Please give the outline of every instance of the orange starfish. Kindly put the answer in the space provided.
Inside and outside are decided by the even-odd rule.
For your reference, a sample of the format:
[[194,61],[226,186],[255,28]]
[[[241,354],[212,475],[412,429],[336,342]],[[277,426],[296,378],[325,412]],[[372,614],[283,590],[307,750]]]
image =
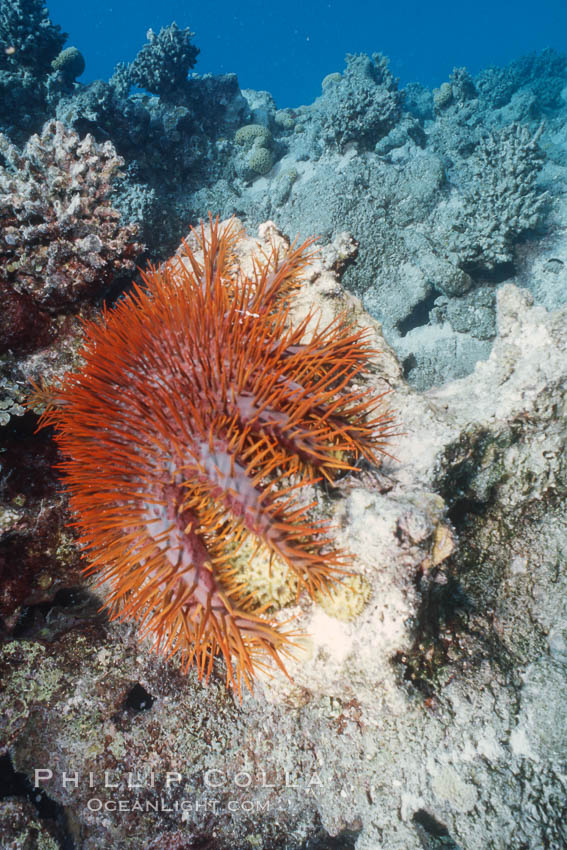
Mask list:
[[301,489],[325,478],[331,482],[360,455],[375,463],[391,432],[391,416],[382,406],[382,397],[348,389],[353,378],[366,370],[371,349],[366,341],[367,331],[352,329],[342,316],[303,342],[312,314],[295,327],[289,327],[289,303],[311,258],[312,239],[281,254],[275,247],[246,277],[236,271],[233,246],[240,235],[233,223],[223,227],[216,219],[207,237],[202,223],[199,235],[202,260],[185,244],[183,254],[143,274],[144,288],[136,286],[97,322],[84,323],[83,366],[49,391],[35,387],[34,399],[49,402],[39,426],[52,425],[65,460],[62,466],[90,572],[111,586],[105,604],[114,619],[136,619],[142,635],[153,635],[155,648],[169,657],[179,652],[184,670],[195,663],[199,678],[208,680],[217,653],[226,660],[227,680],[240,694],[242,682],[251,690],[255,671],[268,656],[285,672],[282,656],[289,654],[292,642],[236,576],[231,561],[250,535],[283,560],[298,587],[312,595],[343,574],[348,556],[334,547],[328,524],[308,518],[312,506],[300,502]]

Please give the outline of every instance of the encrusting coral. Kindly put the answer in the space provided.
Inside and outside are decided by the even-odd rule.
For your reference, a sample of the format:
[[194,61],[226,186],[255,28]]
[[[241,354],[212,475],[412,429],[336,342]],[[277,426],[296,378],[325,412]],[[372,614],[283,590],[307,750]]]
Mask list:
[[65,375],[57,387],[37,388],[31,403],[47,402],[40,425],[54,425],[81,544],[90,562],[86,570],[111,584],[106,606],[115,620],[136,619],[142,635],[152,635],[155,649],[169,656],[179,653],[185,670],[194,662],[200,679],[209,679],[216,654],[225,656],[228,682],[240,693],[242,682],[251,689],[256,668],[263,668],[267,655],[285,671],[282,659],[292,647],[290,636],[265,613],[270,606],[251,592],[234,560],[251,539],[286,565],[289,583],[312,596],[330,587],[348,568],[348,555],[335,546],[327,522],[312,518],[313,502],[306,505],[305,488],[325,478],[331,483],[360,456],[376,463],[392,431],[392,420],[380,397],[348,385],[368,369],[367,331],[351,327],[341,315],[325,328],[312,330],[313,314],[290,328],[289,302],[311,257],[311,239],[282,253],[276,248],[256,262],[250,277],[236,270],[234,247],[241,234],[233,222],[223,226],[217,221],[196,233],[202,257],[188,247],[159,268],[150,267],[144,275],[145,289],[136,286],[97,322],[86,322],[82,369]]

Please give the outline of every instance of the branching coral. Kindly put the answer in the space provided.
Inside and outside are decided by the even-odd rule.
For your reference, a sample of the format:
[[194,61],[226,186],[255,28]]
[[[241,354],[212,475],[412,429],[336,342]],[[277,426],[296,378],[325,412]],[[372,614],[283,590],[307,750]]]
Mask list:
[[4,49],[0,50],[0,64],[31,68],[35,73],[46,74],[51,70],[51,63],[59,53],[67,37],[67,33],[62,33],[59,26],[52,24],[43,0],[4,0],[0,8],[0,44]]
[[159,95],[168,95],[183,86],[187,79],[188,72],[195,64],[199,49],[193,45],[191,40],[194,34],[187,28],[181,29],[173,22],[167,27],[161,29],[157,36],[150,28],[148,32],[148,42],[142,47],[129,68],[131,83]]
[[[59,122],[51,121],[45,125],[41,134],[32,136],[21,151],[0,133],[0,155],[6,163],[0,170],[0,290],[7,309],[19,315],[22,310],[58,310],[96,292],[103,294],[106,285],[116,276],[134,270],[134,261],[142,247],[133,240],[138,230],[135,226],[120,226],[119,214],[111,205],[108,194],[122,161],[109,141],[100,145],[89,135],[82,139]],[[12,334],[14,347],[19,347],[19,339]]]
[[200,677],[209,677],[216,653],[225,655],[228,681],[240,692],[243,681],[251,689],[255,670],[268,655],[283,669],[282,656],[289,652],[289,637],[264,614],[268,607],[249,590],[234,559],[252,541],[273,553],[286,568],[293,587],[313,595],[328,588],[349,562],[346,554],[335,548],[328,524],[314,518],[302,495],[321,478],[331,481],[360,455],[375,463],[391,432],[391,419],[380,398],[349,387],[353,379],[366,371],[370,350],[365,331],[350,327],[342,316],[304,341],[312,316],[289,328],[289,303],[309,259],[308,242],[281,255],[277,249],[256,264],[251,278],[235,272],[233,248],[239,232],[216,223],[199,233],[202,260],[189,248],[160,268],[149,268],[144,277],[146,288],[136,288],[99,322],[85,324],[84,368],[66,375],[59,387],[35,395],[49,404],[40,424],[53,424],[64,457],[66,478],[90,571],[112,586],[106,604],[114,618],[138,620],[142,634],[153,635],[155,648],[169,656],[179,652],[184,669],[195,663]]
[[483,269],[490,270],[513,259],[513,248],[519,236],[539,225],[548,196],[537,188],[537,177],[545,157],[538,145],[543,126],[532,136],[528,128],[515,124],[489,135],[480,142],[472,158],[469,186],[465,195],[462,213],[456,220],[449,240],[450,248],[459,256],[459,265],[470,273]]
[[372,59],[365,54],[355,55],[347,54],[347,66],[342,76],[336,81],[325,86],[323,95],[320,100],[322,131],[326,141],[342,149],[350,142],[355,142],[365,148],[372,147],[396,125],[401,115],[402,94],[398,91],[397,81],[390,72],[387,59],[380,54],[373,54]]
[[508,104],[514,93],[522,90],[533,93],[537,103],[530,105],[531,110],[543,107],[544,110],[559,108],[561,101],[561,94],[566,84],[567,58],[552,48],[547,48],[539,52],[528,54],[512,62],[506,68],[490,67],[481,71],[477,79],[477,85],[482,97],[495,109]]

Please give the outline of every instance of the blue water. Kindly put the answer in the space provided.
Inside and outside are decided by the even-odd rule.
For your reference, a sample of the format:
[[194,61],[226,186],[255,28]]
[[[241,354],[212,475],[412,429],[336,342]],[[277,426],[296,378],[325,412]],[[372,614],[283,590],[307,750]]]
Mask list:
[[131,61],[146,39],[146,31],[151,27],[156,31],[174,21],[181,27],[190,27],[195,34],[194,42],[201,50],[195,69],[196,73],[237,73],[241,87],[271,91],[279,108],[311,103],[321,92],[321,81],[327,73],[343,70],[345,52],[382,52],[390,57],[392,72],[399,77],[402,85],[414,80],[433,88],[447,79],[454,66],[466,66],[473,75],[488,65],[504,65],[526,53],[548,47],[567,51],[567,0],[538,0],[537,4],[526,0],[483,0],[459,4],[454,1],[386,3],[365,1],[293,0],[278,4],[263,0],[234,3],[223,1],[190,3],[179,0],[79,3],[75,0],[47,0],[51,19],[69,33],[68,45],[74,44],[83,52],[88,67],[80,80],[107,79],[118,61]]

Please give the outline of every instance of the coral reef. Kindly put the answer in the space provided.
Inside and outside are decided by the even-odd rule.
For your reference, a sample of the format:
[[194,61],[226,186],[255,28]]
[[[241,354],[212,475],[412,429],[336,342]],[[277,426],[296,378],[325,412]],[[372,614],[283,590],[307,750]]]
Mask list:
[[[57,25],[52,24],[42,0],[5,0],[0,7],[0,131],[7,132],[15,143],[24,144],[31,132],[38,132],[47,119],[51,116],[49,104],[49,91],[52,76],[52,62],[57,60],[67,36]],[[56,87],[59,97],[63,89],[68,90],[69,84],[62,75]]]
[[0,152],[5,164],[0,167],[0,288],[6,312],[2,321],[4,349],[31,350],[45,342],[45,329],[48,313],[75,306],[88,296],[102,295],[111,280],[134,270],[134,261],[142,248],[135,240],[136,226],[120,224],[120,216],[108,199],[110,188],[123,162],[110,142],[100,145],[89,135],[83,139],[59,122],[51,121],[20,150],[0,134]]
[[22,416],[25,411],[24,403],[26,395],[23,381],[18,382],[10,381],[5,375],[0,375],[0,426],[5,426],[10,422],[10,418],[14,416]]
[[[414,82],[400,91],[382,56],[348,56],[345,72],[328,74],[315,103],[280,110],[269,92],[240,89],[236,75],[193,74],[197,53],[192,34],[173,25],[149,37],[131,66],[119,65],[109,81],[79,82],[83,59],[37,0],[7,0],[0,4],[0,247],[0,337],[6,353],[0,355],[0,675],[0,772],[11,797],[0,805],[0,832],[5,845],[114,850],[205,847],[280,850],[334,845],[407,850],[565,847],[564,787],[567,642],[566,412],[567,172],[567,57],[550,49],[474,75],[457,67],[434,92]],[[249,230],[270,218],[287,234],[322,234],[325,248],[304,267],[300,286],[285,298],[286,334],[317,313],[322,328],[339,321],[369,329],[369,369],[349,391],[379,395],[389,386],[401,432],[379,468],[362,457],[350,469],[328,470],[331,481],[271,493],[275,501],[298,498],[304,523],[328,532],[323,557],[347,551],[353,576],[327,576],[328,592],[301,593],[309,570],[298,573],[253,534],[226,548],[225,584],[280,636],[294,629],[286,676],[273,662],[256,665],[254,693],[242,688],[242,706],[225,687],[225,662],[214,659],[207,688],[198,684],[199,668],[181,675],[181,657],[167,659],[146,651],[133,622],[109,619],[99,608],[109,584],[92,593],[55,464],[61,460],[48,428],[36,434],[37,415],[22,405],[28,380],[39,377],[55,391],[86,368],[79,356],[82,320],[100,329],[99,298],[115,295],[139,248],[131,223],[137,222],[157,261],[170,256],[188,227],[211,210],[241,218]],[[241,236],[227,281],[257,281],[276,243],[285,257],[286,243],[270,224],[254,240]],[[144,410],[165,432],[183,405],[155,408],[170,384],[162,379]],[[237,329],[276,321],[276,312],[238,324]],[[205,262],[197,239],[188,244],[200,268]],[[45,135],[42,126],[52,118],[64,125]],[[174,526],[175,541],[199,534]],[[38,765],[52,772],[33,788]],[[156,457],[158,439],[140,459]],[[65,780],[78,771],[77,787]]]
[[[142,235],[151,252],[165,257],[174,250],[192,215],[191,191],[211,180],[220,178],[227,168],[234,169],[227,149],[232,146],[227,140],[249,117],[247,104],[239,89],[235,74],[194,76],[186,82],[174,104],[168,99],[138,95],[126,96],[130,86],[129,70],[121,66],[109,82],[99,81],[59,96],[55,106],[57,118],[81,134],[91,133],[98,138],[112,138],[117,149],[128,163],[126,180],[122,182],[117,195],[117,207],[142,227]],[[146,197],[145,209],[140,209],[139,202],[142,195]]]
[[469,273],[478,274],[479,270],[492,270],[501,264],[512,262],[514,254],[514,246],[525,233],[535,230],[542,220],[544,208],[549,196],[537,186],[537,179],[545,156],[537,143],[543,131],[542,125],[534,135],[527,127],[513,125],[494,132],[480,142],[468,164],[470,174],[461,212],[453,226],[454,233],[450,239],[448,247],[458,255],[458,265]]
[[141,49],[129,67],[130,80],[134,84],[150,92],[166,97],[183,88],[187,80],[188,72],[195,64],[199,50],[192,42],[193,33],[187,28],[181,30],[174,22],[167,27],[162,28],[157,36],[150,28],[147,35],[148,41]]
[[3,800],[0,804],[0,829],[5,850],[20,850],[21,848],[33,846],[33,842],[44,850],[59,850],[60,845],[56,837],[50,829],[43,824],[34,807],[30,802],[14,800]]
[[[150,36],[131,67],[121,63],[109,81],[79,82],[83,59],[37,0],[7,0],[0,4],[1,257],[0,362],[0,675],[0,772],[9,798],[0,805],[0,834],[7,845],[129,850],[133,841],[151,850],[192,846],[276,850],[335,845],[394,850],[562,847],[566,845],[564,792],[567,625],[566,429],[567,155],[565,144],[567,57],[550,49],[474,75],[459,67],[434,92],[414,82],[400,91],[383,57],[349,56],[345,72],[328,74],[315,103],[280,110],[268,91],[240,90],[236,75],[193,74],[197,50],[188,31],[173,26]],[[166,659],[146,651],[133,622],[109,621],[99,605],[112,586],[91,592],[56,466],[61,457],[48,429],[36,434],[36,413],[23,409],[24,389],[38,376],[56,391],[66,373],[81,376],[81,321],[99,329],[100,296],[115,296],[135,257],[135,221],[157,261],[172,255],[187,227],[210,210],[243,219],[248,230],[270,218],[287,234],[322,234],[326,247],[304,267],[302,284],[286,300],[286,334],[316,312],[322,328],[340,320],[369,329],[370,367],[351,390],[379,395],[387,386],[402,430],[379,469],[363,457],[325,481],[276,496],[300,499],[303,519],[332,537],[322,555],[348,551],[353,574],[328,583],[328,592],[298,593],[307,580],[252,534],[227,548],[225,583],[281,636],[294,628],[287,678],[274,662],[256,665],[254,693],[242,688],[242,706],[226,688],[224,660],[214,660],[207,688],[198,685],[199,668],[181,675],[181,657]],[[270,223],[256,239],[240,238],[228,280],[256,280],[275,246],[289,247]],[[33,789],[36,767],[49,766],[52,774]],[[65,125],[44,138],[42,126],[53,118]],[[62,276],[45,281],[51,257]],[[190,251],[202,266],[199,242],[191,236]],[[93,232],[109,247],[93,252]],[[164,397],[162,380],[147,407]],[[162,406],[152,420],[165,428]],[[78,771],[77,787],[65,780]]]
[[310,516],[311,503],[301,496],[322,478],[331,484],[360,457],[377,464],[392,431],[390,413],[380,405],[381,396],[364,392],[364,377],[372,351],[365,343],[366,332],[352,327],[339,318],[322,328],[311,313],[296,327],[288,329],[289,300],[299,285],[311,242],[284,252],[275,244],[267,257],[257,259],[251,276],[234,275],[237,224],[220,225],[218,221],[197,234],[201,258],[187,245],[173,260],[142,275],[146,289],[137,288],[99,322],[85,323],[84,365],[50,389],[36,389],[34,402],[45,400],[47,408],[39,423],[53,426],[64,457],[65,479],[81,531],[80,541],[89,557],[88,571],[111,583],[107,604],[113,618],[138,620],[142,635],[152,635],[155,649],[169,656],[180,653],[185,670],[195,662],[200,677],[210,678],[216,653],[225,656],[228,682],[240,692],[242,683],[251,688],[256,671],[269,656],[282,668],[281,654],[289,654],[289,638],[274,623],[261,617],[265,608],[249,589],[231,562],[250,535],[285,562],[298,594],[324,591],[349,562],[346,554],[336,547],[327,524]]
[[253,180],[259,175],[267,174],[271,169],[274,163],[274,155],[271,149],[273,145],[273,138],[269,129],[261,124],[252,123],[242,126],[236,131],[234,139],[237,145],[243,149],[242,157],[237,155],[235,162],[235,168],[238,175],[244,180],[249,181]]
[[48,73],[51,69],[51,64],[60,52],[68,35],[62,32],[60,27],[51,23],[44,0],[5,0],[0,11],[0,42],[11,50],[0,50],[0,67],[27,67],[36,74]]
[[[297,627],[306,633],[288,665],[291,682],[277,670],[270,679],[260,674],[253,694],[244,692],[241,707],[224,688],[222,671],[214,668],[207,689],[199,686],[194,672],[182,677],[177,663],[144,651],[129,623],[108,624],[95,609],[73,605],[0,649],[0,746],[9,752],[13,772],[46,795],[54,813],[42,821],[45,842],[56,829],[60,846],[72,839],[84,850],[130,850],[134,831],[139,846],[174,847],[207,842],[220,850],[261,846],[265,850],[295,850],[303,846],[356,845],[360,849],[416,850],[443,845],[479,850],[489,847],[561,847],[565,843],[564,770],[567,746],[564,724],[567,612],[566,442],[567,326],[565,306],[551,313],[534,304],[529,293],[507,283],[497,291],[498,332],[490,355],[471,375],[422,394],[408,385],[378,326],[340,285],[331,267],[350,250],[344,238],[306,266],[304,283],[290,303],[289,322],[297,327],[311,311],[322,312],[322,325],[347,312],[350,322],[372,329],[372,348],[379,349],[366,389],[379,394],[387,384],[404,430],[379,470],[363,463],[345,473],[324,499],[339,544],[352,551],[366,602],[354,620],[345,623],[305,600],[277,616],[298,615]],[[37,832],[37,821],[25,800],[12,798],[0,813],[8,836]],[[245,274],[252,274],[259,247],[268,254],[276,234],[269,226],[256,239],[243,240],[238,260]]]
[[248,124],[239,128],[235,134],[235,142],[247,150],[249,150],[256,145],[270,149],[272,143],[272,135],[268,128],[260,124]]
[[346,56],[347,66],[340,80],[326,78],[327,82],[320,100],[322,134],[327,143],[335,145],[342,150],[350,142],[355,142],[363,148],[372,148],[375,143],[389,132],[399,119],[401,112],[402,94],[398,91],[397,82],[389,70],[387,59],[380,54],[373,54],[372,58],[362,54],[350,54]]
[[51,66],[53,70],[62,74],[65,79],[69,80],[73,80],[80,76],[85,71],[85,61],[83,56],[79,50],[74,46],[70,46],[60,52],[52,62]]
[[254,145],[251,149],[241,156],[236,158],[235,165],[235,170],[239,177],[247,183],[250,183],[262,175],[268,174],[274,164],[274,155],[269,149],[260,145]]
[[439,89],[433,90],[433,102],[437,113],[442,113],[450,107],[462,108],[463,104],[477,97],[478,94],[473,80],[465,67],[460,68],[454,68],[450,78],[450,82],[444,82]]
[[[348,229],[360,245],[356,266],[346,270],[345,285],[361,298],[372,315],[384,323],[388,339],[400,351],[409,380],[422,388],[469,372],[477,359],[488,354],[496,310],[484,303],[469,309],[455,302],[478,287],[495,286],[524,272],[523,259],[535,245],[524,249],[525,236],[542,238],[545,190],[557,200],[566,182],[562,130],[567,59],[551,49],[524,57],[503,68],[490,68],[473,77],[464,67],[455,68],[446,82],[433,92],[413,83],[400,90],[383,56],[348,55],[345,72],[326,75],[320,96],[313,104],[280,110],[268,91],[240,90],[236,75],[189,75],[198,54],[191,33],[172,24],[156,35],[152,32],[131,65],[120,64],[109,81],[98,80],[85,85],[75,81],[83,62],[73,47],[61,50],[63,37],[48,20],[43,4],[33,4],[34,13],[23,20],[24,0],[11,0],[6,4],[5,25],[10,15],[38,46],[50,35],[49,63],[18,64],[11,53],[0,56],[0,129],[19,147],[51,117],[100,142],[110,139],[126,165],[115,205],[130,222],[137,222],[153,256],[165,258],[173,251],[189,222],[204,217],[210,208],[224,217],[237,213],[252,226],[272,217],[289,233],[320,233],[330,240],[341,230]],[[501,223],[489,234],[489,203],[477,205],[477,195],[498,197]],[[481,340],[474,324],[475,307],[487,315]],[[540,140],[542,159],[529,147],[544,117]],[[16,317],[29,307],[21,301],[11,306]],[[518,168],[515,175],[506,171],[506,153]],[[527,179],[527,197],[513,184]],[[254,137],[245,129],[251,125],[263,127]],[[525,127],[514,142],[511,126]],[[132,84],[143,87],[150,95],[131,91]],[[551,279],[543,297],[553,299]],[[502,147],[501,155],[488,150],[492,144]],[[448,298],[448,304],[436,305],[437,298]],[[530,215],[530,198],[537,210]]]
[[559,107],[561,91],[565,88],[565,75],[567,68],[567,57],[548,47],[539,53],[533,53],[512,62],[505,68],[491,67],[480,72],[477,82],[479,93],[493,108],[500,108],[508,104],[517,91],[526,90],[533,94],[537,110],[541,113]]
[[248,159],[248,166],[255,175],[265,175],[270,171],[274,163],[274,158],[272,152],[261,146],[255,146],[250,153]]
[[[80,583],[80,557],[73,540],[73,534],[65,529],[65,500],[58,490],[56,473],[52,470],[57,458],[51,439],[39,439],[34,433],[38,419],[22,408],[23,395],[30,393],[24,372],[16,369],[8,370],[3,363],[1,372],[7,371],[0,379],[0,424],[2,447],[0,458],[0,626],[4,633],[32,634],[41,627],[43,618],[53,606],[53,600],[57,593]],[[36,608],[37,618],[29,606],[39,606],[46,603],[42,613]]]

